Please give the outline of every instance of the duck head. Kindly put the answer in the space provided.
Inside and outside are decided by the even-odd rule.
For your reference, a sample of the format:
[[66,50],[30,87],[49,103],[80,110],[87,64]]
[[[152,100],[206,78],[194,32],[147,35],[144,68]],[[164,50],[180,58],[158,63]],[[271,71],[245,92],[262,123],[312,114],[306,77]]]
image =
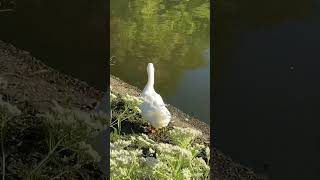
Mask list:
[[150,90],[154,90],[154,68],[153,63],[148,63],[147,68],[148,80],[143,92],[150,91]]
[[153,63],[148,63],[147,68],[148,75],[150,73],[153,73],[154,72],[154,68]]

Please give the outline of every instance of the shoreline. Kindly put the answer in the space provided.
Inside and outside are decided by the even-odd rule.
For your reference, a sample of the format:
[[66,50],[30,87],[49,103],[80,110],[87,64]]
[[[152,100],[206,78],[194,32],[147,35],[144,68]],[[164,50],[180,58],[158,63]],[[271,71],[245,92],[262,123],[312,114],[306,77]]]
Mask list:
[[[40,162],[33,155],[38,154],[38,159],[46,154],[41,148],[45,147],[44,135],[37,134],[44,129],[36,129],[44,126],[38,117],[37,119],[37,114],[44,114],[49,112],[54,105],[54,100],[62,107],[68,109],[79,109],[83,112],[92,113],[102,97],[103,93],[90,86],[86,83],[77,79],[64,74],[46,65],[26,51],[15,48],[15,47],[0,40],[0,93],[5,100],[17,107],[29,118],[18,121],[13,121],[10,123],[23,123],[19,127],[13,126],[9,129],[13,132],[17,131],[20,135],[13,138],[21,143],[9,145],[8,149],[18,149],[7,155],[14,158],[9,158],[14,162],[17,160],[22,161],[32,168],[34,166],[29,161]],[[94,169],[85,166],[80,167],[94,176],[98,176],[105,180],[105,170],[103,166],[105,163],[106,155],[103,144],[103,139],[95,141],[95,138],[90,138],[84,141],[90,140],[89,144],[93,147],[96,152],[99,153],[102,160],[91,165],[96,168]],[[24,170],[23,169],[17,169],[16,173],[11,172],[8,176],[18,178]],[[24,150],[19,150],[19,144],[26,146]],[[36,143],[41,143],[43,146],[35,146]],[[56,160],[62,160],[58,154]],[[76,173],[70,176],[76,177]],[[31,149],[30,153],[27,149]],[[28,153],[24,153],[26,150]]]
[[[221,152],[215,148],[210,147],[212,150],[211,159],[213,159],[212,165],[213,169],[211,169],[211,177],[214,177],[214,180],[264,180],[264,179],[255,174],[251,169],[233,161],[231,158],[225,155]],[[205,142],[206,143],[210,144],[210,129],[209,125],[187,114],[175,107],[169,104],[168,109],[172,114],[174,118],[172,124],[176,126],[183,127],[190,127],[198,130],[202,132],[204,136]],[[127,83],[123,81],[119,78],[113,75],[110,75],[110,85],[112,88],[112,90],[122,95],[126,95],[127,93],[130,95],[139,96],[142,91],[138,88]],[[184,120],[188,118],[188,121]]]
[[[202,132],[206,140],[209,141],[210,137],[210,129],[209,125],[191,116],[170,104],[169,103],[168,108],[169,110],[172,115],[173,118],[171,123],[175,126],[184,127],[191,127],[196,129]],[[130,95],[139,96],[142,91],[140,90],[136,87],[128,84],[123,81],[119,78],[113,75],[110,75],[110,85],[112,88],[112,90],[122,95],[126,95],[127,92]]]
[[0,40],[0,77],[9,83],[8,84],[7,88],[1,91],[10,95],[15,95],[18,99],[29,100],[31,104],[42,111],[47,110],[52,100],[55,100],[62,105],[75,107],[87,111],[93,110],[97,105],[103,96],[103,92],[90,86],[85,82],[64,74],[48,66],[36,58],[32,56],[29,52],[15,48],[15,47]]
[[[84,82],[70,76],[61,73],[46,65],[39,60],[35,58],[28,52],[15,48],[15,47],[0,40],[0,77],[4,80],[8,82],[5,89],[0,89],[0,93],[9,95],[22,102],[27,102],[41,112],[47,111],[52,105],[51,101],[55,100],[61,105],[67,107],[79,108],[79,109],[87,112],[92,111],[98,106],[103,96],[104,92],[96,89]],[[236,180],[240,179],[253,180],[262,180],[252,170],[232,161],[232,160],[214,148],[211,155],[213,160],[211,172],[215,176],[214,180]],[[203,133],[209,144],[210,133],[210,129],[207,124],[190,116],[170,104],[168,109],[175,116],[174,125],[182,127],[193,127],[203,132]],[[141,91],[137,88],[122,81],[118,78],[110,75],[110,83],[112,88],[121,94],[127,94],[138,96]]]

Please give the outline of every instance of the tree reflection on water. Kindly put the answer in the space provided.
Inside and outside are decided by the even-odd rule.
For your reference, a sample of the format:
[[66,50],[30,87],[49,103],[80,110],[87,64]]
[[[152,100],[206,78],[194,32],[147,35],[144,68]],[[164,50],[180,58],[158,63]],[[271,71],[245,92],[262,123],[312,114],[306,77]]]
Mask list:
[[207,66],[207,62],[202,56],[204,50],[209,47],[210,19],[210,15],[209,0],[203,0],[192,1],[184,0],[180,1],[158,0],[132,0],[126,1],[122,0],[118,1],[111,1],[111,18],[110,22],[111,32],[110,36],[111,40],[111,55],[115,57],[115,65],[111,67],[111,73],[119,77],[125,81],[141,88],[145,85],[146,79],[146,63],[151,62],[155,63],[156,72],[156,87],[163,94],[171,94],[175,92],[184,73],[190,70]]

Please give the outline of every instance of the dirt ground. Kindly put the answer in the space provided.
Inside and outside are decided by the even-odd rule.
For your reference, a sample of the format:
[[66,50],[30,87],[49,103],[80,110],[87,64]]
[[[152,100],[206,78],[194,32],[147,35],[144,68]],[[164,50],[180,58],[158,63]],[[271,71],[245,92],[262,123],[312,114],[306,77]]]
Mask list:
[[60,104],[66,106],[70,106],[82,109],[83,110],[91,110],[95,108],[103,96],[103,92],[95,89],[84,82],[63,74],[47,66],[40,61],[31,56],[28,52],[17,49],[11,45],[8,45],[0,41],[0,77],[2,80],[7,82],[7,87],[1,89],[1,92],[15,97],[21,100],[27,100],[40,111],[45,110],[52,105],[50,100],[55,100]]
[[[52,106],[51,100],[55,100],[63,106],[79,108],[85,111],[91,111],[98,105],[103,96],[103,92],[95,89],[84,82],[63,74],[47,66],[35,58],[28,52],[16,48],[10,45],[0,41],[0,93],[15,97],[20,102],[28,102],[31,106],[36,108],[39,112],[46,111]],[[234,162],[217,150],[212,149],[212,158],[213,160],[211,173],[214,175],[214,180],[256,180],[263,179],[254,174],[251,170],[239,164]],[[184,113],[178,109],[170,105],[169,108],[173,115],[173,125],[185,127],[192,127],[202,131],[209,144],[210,130],[208,125]],[[127,84],[112,75],[110,81],[112,88],[121,94],[139,95],[140,90]]]

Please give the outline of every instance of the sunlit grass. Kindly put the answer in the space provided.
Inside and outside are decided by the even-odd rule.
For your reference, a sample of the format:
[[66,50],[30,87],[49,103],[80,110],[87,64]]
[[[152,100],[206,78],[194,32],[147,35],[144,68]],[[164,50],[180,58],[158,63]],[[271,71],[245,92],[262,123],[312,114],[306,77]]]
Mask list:
[[[195,139],[201,137],[202,133],[194,129],[190,128],[173,127],[173,129],[167,131],[163,131],[169,138],[170,143],[162,142],[153,140],[146,133],[129,133],[131,134],[120,133],[117,130],[111,133],[110,156],[110,165],[111,179],[114,180],[127,179],[138,180],[142,179],[159,180],[180,180],[197,179],[202,180],[209,179],[209,170],[210,148],[200,143],[195,143]],[[127,120],[132,117],[139,116],[140,110],[135,110],[141,102],[136,97],[128,95],[124,96],[114,94],[114,92],[111,92],[111,105],[112,111],[117,113],[112,113],[112,119],[116,122],[110,125],[115,129],[117,129],[118,117],[120,114],[122,120]]]

